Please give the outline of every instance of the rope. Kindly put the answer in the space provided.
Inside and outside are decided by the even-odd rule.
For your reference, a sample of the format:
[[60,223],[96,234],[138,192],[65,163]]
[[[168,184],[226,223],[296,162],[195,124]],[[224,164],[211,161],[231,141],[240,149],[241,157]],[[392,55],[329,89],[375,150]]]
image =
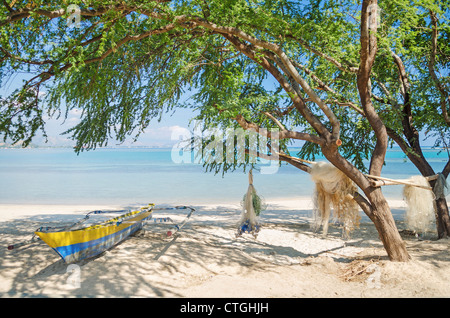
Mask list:
[[285,152],[281,152],[280,154],[279,152],[279,155],[290,159],[296,161],[298,161],[304,163],[310,164],[314,164],[317,162],[306,160],[301,158],[295,157],[293,157],[284,153]]
[[250,169],[248,176],[249,180],[249,185],[253,185],[253,175],[252,170],[254,169]]
[[[435,188],[434,187],[435,192],[439,190],[439,197],[445,197],[444,188],[448,189],[448,184],[446,183],[445,178],[442,173],[438,173],[437,175],[429,177],[427,177],[427,180],[431,180],[437,177],[439,182],[437,182]],[[428,190],[433,190],[433,188],[425,186],[417,185],[417,184],[401,180],[397,180],[388,178],[381,177],[367,174],[364,175],[366,176],[375,179],[379,180],[393,182],[391,183],[398,184],[409,185],[421,188]],[[303,159],[295,157],[293,157],[283,153],[282,155],[293,160],[296,160],[305,163],[311,164],[315,164],[316,162]],[[250,175],[249,178],[250,180]]]
[[383,177],[366,174],[366,176],[374,179],[378,179],[380,180],[394,182],[398,184],[408,185],[417,187],[422,188],[428,190],[432,190],[432,188],[428,186],[424,186],[420,185],[410,182],[399,180],[392,179]]

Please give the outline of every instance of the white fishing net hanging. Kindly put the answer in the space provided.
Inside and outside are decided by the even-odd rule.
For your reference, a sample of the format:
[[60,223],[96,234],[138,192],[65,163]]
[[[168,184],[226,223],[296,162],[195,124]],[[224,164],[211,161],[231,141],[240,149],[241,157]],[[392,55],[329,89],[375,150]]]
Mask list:
[[437,175],[438,177],[435,184],[434,189],[433,189],[436,196],[436,199],[440,199],[444,198],[448,195],[450,194],[450,186],[446,179],[446,178],[442,173],[438,173]]
[[324,229],[324,235],[327,235],[328,223],[331,212],[331,208],[333,208],[333,215],[334,219],[343,225],[343,234],[346,238],[354,228],[359,227],[360,217],[358,204],[353,200],[353,194],[358,191],[356,185],[342,172],[330,163],[324,162],[316,162],[311,165],[310,175],[315,184],[315,188],[313,201],[314,205],[313,214],[313,226],[316,230],[322,225]]
[[259,218],[261,211],[265,210],[266,208],[265,200],[257,194],[255,187],[253,185],[253,180],[252,169],[249,172],[249,184],[247,192],[244,196],[241,202],[242,211],[237,233],[236,236],[239,236],[245,233],[251,234],[256,238],[261,226],[259,222]]
[[[435,220],[434,195],[432,191],[411,185],[405,185],[403,192],[404,198],[407,204],[407,207],[405,213],[405,222],[409,230],[415,231],[417,233],[423,233],[433,231],[435,228]],[[426,178],[422,176],[412,176],[409,180],[412,184],[416,184],[422,186],[430,186]]]

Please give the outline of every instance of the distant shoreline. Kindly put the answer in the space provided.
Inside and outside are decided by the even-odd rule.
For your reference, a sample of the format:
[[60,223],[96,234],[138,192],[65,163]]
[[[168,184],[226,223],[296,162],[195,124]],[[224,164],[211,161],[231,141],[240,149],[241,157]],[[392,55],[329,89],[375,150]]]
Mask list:
[[[74,147],[72,146],[47,146],[31,144],[26,147],[22,147],[21,145],[13,145],[5,143],[0,143],[0,149],[72,149],[73,151]],[[167,150],[171,150],[173,146],[166,145],[164,146],[113,146],[99,147],[95,149],[90,149],[89,151],[99,150],[103,150],[108,149],[106,150],[120,149],[118,150],[127,149],[148,149]],[[434,150],[449,150],[445,147],[423,146],[422,145],[421,149]],[[392,150],[398,151],[402,151],[400,147],[396,146],[392,146],[387,149],[388,152]],[[302,149],[299,147],[289,147],[288,149],[296,150],[297,149]]]

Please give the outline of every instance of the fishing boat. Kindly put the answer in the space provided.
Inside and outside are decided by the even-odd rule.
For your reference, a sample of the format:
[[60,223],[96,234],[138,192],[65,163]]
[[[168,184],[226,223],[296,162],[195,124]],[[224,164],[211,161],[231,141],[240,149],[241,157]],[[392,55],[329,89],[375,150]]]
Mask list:
[[96,256],[122,241],[134,233],[142,228],[143,222],[151,216],[153,205],[135,211],[130,212],[106,221],[102,223],[78,229],[63,231],[36,231],[35,233],[39,238],[56,251],[66,263],[73,263],[78,261]]
[[[96,256],[113,247],[141,229],[145,223],[152,219],[152,214],[155,209],[154,204],[150,204],[138,210],[129,212],[95,225],[80,228],[80,225],[88,219],[91,214],[108,213],[103,211],[93,211],[88,213],[84,219],[68,227],[62,229],[47,227],[42,227],[35,231],[32,239],[26,242],[8,246],[9,250],[34,242],[37,236],[54,250],[66,263],[73,263]],[[185,209],[189,208],[191,210],[184,222],[180,225],[175,225],[176,233],[185,224],[195,209],[183,206],[172,208],[162,208],[156,210]],[[169,218],[158,218],[154,221],[166,222],[169,221],[174,222]],[[172,235],[172,231],[168,231],[168,235]]]

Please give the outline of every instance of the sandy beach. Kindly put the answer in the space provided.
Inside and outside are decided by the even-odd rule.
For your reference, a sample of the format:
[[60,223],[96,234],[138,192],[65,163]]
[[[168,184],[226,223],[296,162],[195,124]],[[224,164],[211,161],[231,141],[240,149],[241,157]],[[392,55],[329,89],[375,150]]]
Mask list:
[[[450,240],[434,240],[433,234],[420,240],[406,232],[402,218],[405,206],[402,200],[390,201],[393,214],[412,259],[409,263],[397,263],[389,261],[373,225],[367,217],[363,216],[360,228],[352,232],[351,239],[343,240],[339,225],[331,224],[328,236],[324,237],[311,229],[312,203],[309,199],[267,201],[268,206],[261,216],[262,229],[256,239],[249,235],[235,236],[241,210],[239,203],[210,205],[192,204],[197,210],[178,236],[167,237],[168,224],[148,224],[143,231],[97,257],[71,266],[66,265],[55,252],[41,241],[9,252],[6,247],[30,238],[33,231],[40,226],[69,224],[82,218],[86,212],[98,209],[121,209],[130,207],[116,206],[0,205],[0,240],[4,246],[0,250],[0,297],[101,297],[214,298],[301,298],[378,297],[382,298],[401,297],[418,297],[423,298],[450,297]],[[178,211],[156,212],[154,217],[169,216],[177,222],[183,221],[185,214]]]

